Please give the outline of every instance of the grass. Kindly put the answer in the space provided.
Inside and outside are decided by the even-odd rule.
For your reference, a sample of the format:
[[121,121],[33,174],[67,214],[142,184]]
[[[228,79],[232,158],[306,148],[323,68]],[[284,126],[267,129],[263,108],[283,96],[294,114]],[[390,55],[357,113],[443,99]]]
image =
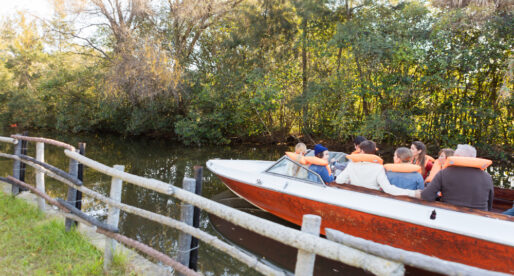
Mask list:
[[87,241],[76,231],[65,232],[64,223],[54,218],[46,218],[44,214],[34,207],[22,200],[17,199],[0,192],[0,275],[124,275],[129,273],[125,269],[125,256],[115,255],[111,271],[103,273],[103,254]]

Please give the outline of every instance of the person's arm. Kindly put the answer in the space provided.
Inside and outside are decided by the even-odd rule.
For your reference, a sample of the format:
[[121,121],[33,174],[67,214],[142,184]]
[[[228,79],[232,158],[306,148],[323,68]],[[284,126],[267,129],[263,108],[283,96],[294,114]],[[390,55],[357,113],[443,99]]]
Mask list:
[[319,171],[319,174],[324,182],[326,183],[330,183],[334,181],[334,176],[329,174],[328,170],[324,167]]
[[417,183],[416,188],[419,190],[423,190],[425,188],[424,183],[423,177],[420,175],[422,174],[416,173],[416,185]]
[[350,180],[349,173],[353,166],[352,164],[354,163],[350,162],[344,170],[338,175],[336,179],[336,183],[341,184],[350,184]]
[[395,186],[391,184],[390,183],[387,177],[383,168],[382,167],[377,177],[377,181],[379,185],[385,193],[386,193],[397,196],[402,195],[410,196],[411,197],[415,197],[415,191],[413,190],[403,189]]
[[441,191],[442,183],[442,177],[444,169],[436,175],[432,181],[421,193],[421,199],[428,201],[435,201],[438,195],[438,192]]

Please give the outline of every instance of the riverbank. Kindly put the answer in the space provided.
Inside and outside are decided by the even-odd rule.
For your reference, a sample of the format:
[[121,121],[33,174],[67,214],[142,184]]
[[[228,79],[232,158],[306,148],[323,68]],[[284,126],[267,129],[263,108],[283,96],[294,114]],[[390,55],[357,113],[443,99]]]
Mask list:
[[64,219],[52,208],[47,208],[44,213],[38,210],[35,205],[36,196],[27,192],[22,193],[16,197],[8,195],[9,186],[0,182],[0,275],[141,275],[169,275],[170,271],[163,267],[152,263],[131,250],[119,245],[110,270],[106,272],[103,271],[103,260],[104,236],[95,232],[93,228],[80,224],[77,231],[66,232],[64,226]]
[[[22,133],[27,129],[30,136],[34,136],[34,133],[48,137],[63,137],[68,138],[71,136],[85,137],[98,136],[110,137],[117,139],[120,137],[124,140],[129,141],[164,141],[182,145],[185,147],[197,148],[206,147],[268,147],[272,146],[285,147],[293,147],[299,142],[305,143],[309,148],[313,148],[315,144],[320,143],[329,148],[329,150],[349,153],[355,150],[352,138],[344,140],[296,135],[287,135],[281,138],[272,138],[264,136],[243,138],[237,137],[232,137],[228,139],[226,144],[207,143],[202,145],[186,143],[175,136],[162,133],[144,133],[136,135],[124,133],[108,132],[94,132],[84,131],[74,132],[64,131],[57,129],[40,129],[34,128],[30,129],[12,128],[0,127],[0,133],[4,133],[4,137],[16,133]],[[499,145],[479,144],[471,144],[476,147],[478,156],[489,159],[498,164],[505,166],[511,166],[514,162],[514,145],[510,144]],[[393,143],[377,142],[378,154],[387,162],[393,162],[392,158],[394,154],[395,149],[402,146],[410,147],[411,142],[399,142]],[[457,144],[466,142],[456,142],[450,146],[430,141],[424,141],[427,147],[428,154],[437,158],[439,150],[446,147],[455,148]],[[418,140],[412,137],[412,141]]]
[[[103,262],[102,253],[89,243],[76,231],[65,232],[63,224],[55,217],[47,216],[26,202],[0,192],[0,215],[2,219],[0,223],[0,275],[43,275],[47,274],[68,275],[103,275]],[[125,275],[127,272],[124,264],[125,258],[118,254],[113,263],[112,269],[107,274],[112,275]]]

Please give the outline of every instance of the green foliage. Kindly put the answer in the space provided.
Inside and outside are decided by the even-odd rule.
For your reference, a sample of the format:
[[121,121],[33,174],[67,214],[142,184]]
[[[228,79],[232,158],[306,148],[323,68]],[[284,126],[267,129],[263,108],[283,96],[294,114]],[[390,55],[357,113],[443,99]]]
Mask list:
[[[50,128],[65,131],[105,131],[131,135],[174,135],[186,144],[225,144],[236,138],[246,140],[281,141],[291,134],[299,135],[308,134],[317,139],[346,140],[356,135],[364,135],[380,142],[402,143],[417,139],[439,146],[453,146],[457,143],[489,144],[507,148],[514,143],[513,59],[512,54],[514,19],[512,12],[495,11],[477,20],[461,9],[440,10],[429,8],[425,2],[411,1],[397,3],[363,1],[358,4],[336,1],[261,0],[244,2],[234,6],[227,16],[219,17],[201,31],[194,28],[191,38],[198,39],[191,51],[176,48],[192,39],[180,39],[181,30],[169,20],[170,15],[164,8],[156,15],[160,23],[155,26],[149,21],[133,27],[136,34],[144,35],[145,43],[130,59],[116,45],[116,38],[105,28],[99,30],[99,39],[94,43],[102,43],[112,61],[87,48],[68,45],[59,51],[45,51],[35,24],[22,18],[5,25],[0,42],[0,117],[5,122],[29,127]],[[123,65],[127,74],[120,77],[126,85],[113,85],[112,71]],[[159,45],[170,45],[168,53],[153,49],[152,40]],[[168,75],[167,66],[179,73]],[[79,49],[84,55],[72,54]]]

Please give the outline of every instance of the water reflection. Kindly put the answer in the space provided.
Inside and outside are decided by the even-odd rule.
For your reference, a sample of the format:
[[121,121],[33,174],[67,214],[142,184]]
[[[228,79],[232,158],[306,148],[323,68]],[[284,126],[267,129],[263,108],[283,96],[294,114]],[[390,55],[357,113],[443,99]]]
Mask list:
[[[40,132],[30,132],[31,136],[48,137],[74,145],[83,142],[87,143],[86,156],[110,166],[117,164],[124,165],[126,171],[137,175],[154,178],[180,187],[183,176],[192,176],[194,165],[205,165],[206,161],[213,158],[230,159],[275,160],[282,156],[284,151],[292,149],[286,146],[208,146],[200,148],[171,143],[167,141],[147,138],[138,138],[124,139],[116,136],[104,135],[68,135]],[[173,257],[177,254],[177,231],[137,216],[121,212],[120,223],[120,231],[125,235],[143,242]],[[124,183],[122,197],[122,202],[178,219],[180,202],[168,196],[129,184]],[[259,275],[251,269],[211,247],[200,243],[198,268],[206,275]],[[111,178],[88,168],[84,169],[84,185],[105,195],[109,194]],[[204,169],[204,177],[203,196],[210,197],[227,190],[220,180],[209,171]],[[68,160],[65,156],[62,149],[47,145],[45,149],[45,158],[47,162],[64,170],[68,171]],[[509,166],[494,166],[490,171],[497,185],[510,186],[514,175],[514,170]],[[101,203],[86,197],[83,206],[83,210],[100,218],[106,218],[105,206]],[[53,197],[66,198],[67,186],[46,176],[47,192]],[[202,212],[200,227],[204,230],[223,239],[212,225],[207,214]],[[0,176],[12,175],[12,161],[0,158]],[[34,170],[28,166],[25,180],[33,185],[35,179]],[[0,152],[13,153],[13,146],[5,143],[0,143]],[[35,156],[35,144],[29,144],[28,155]],[[2,136],[7,136],[11,133],[4,130]]]

